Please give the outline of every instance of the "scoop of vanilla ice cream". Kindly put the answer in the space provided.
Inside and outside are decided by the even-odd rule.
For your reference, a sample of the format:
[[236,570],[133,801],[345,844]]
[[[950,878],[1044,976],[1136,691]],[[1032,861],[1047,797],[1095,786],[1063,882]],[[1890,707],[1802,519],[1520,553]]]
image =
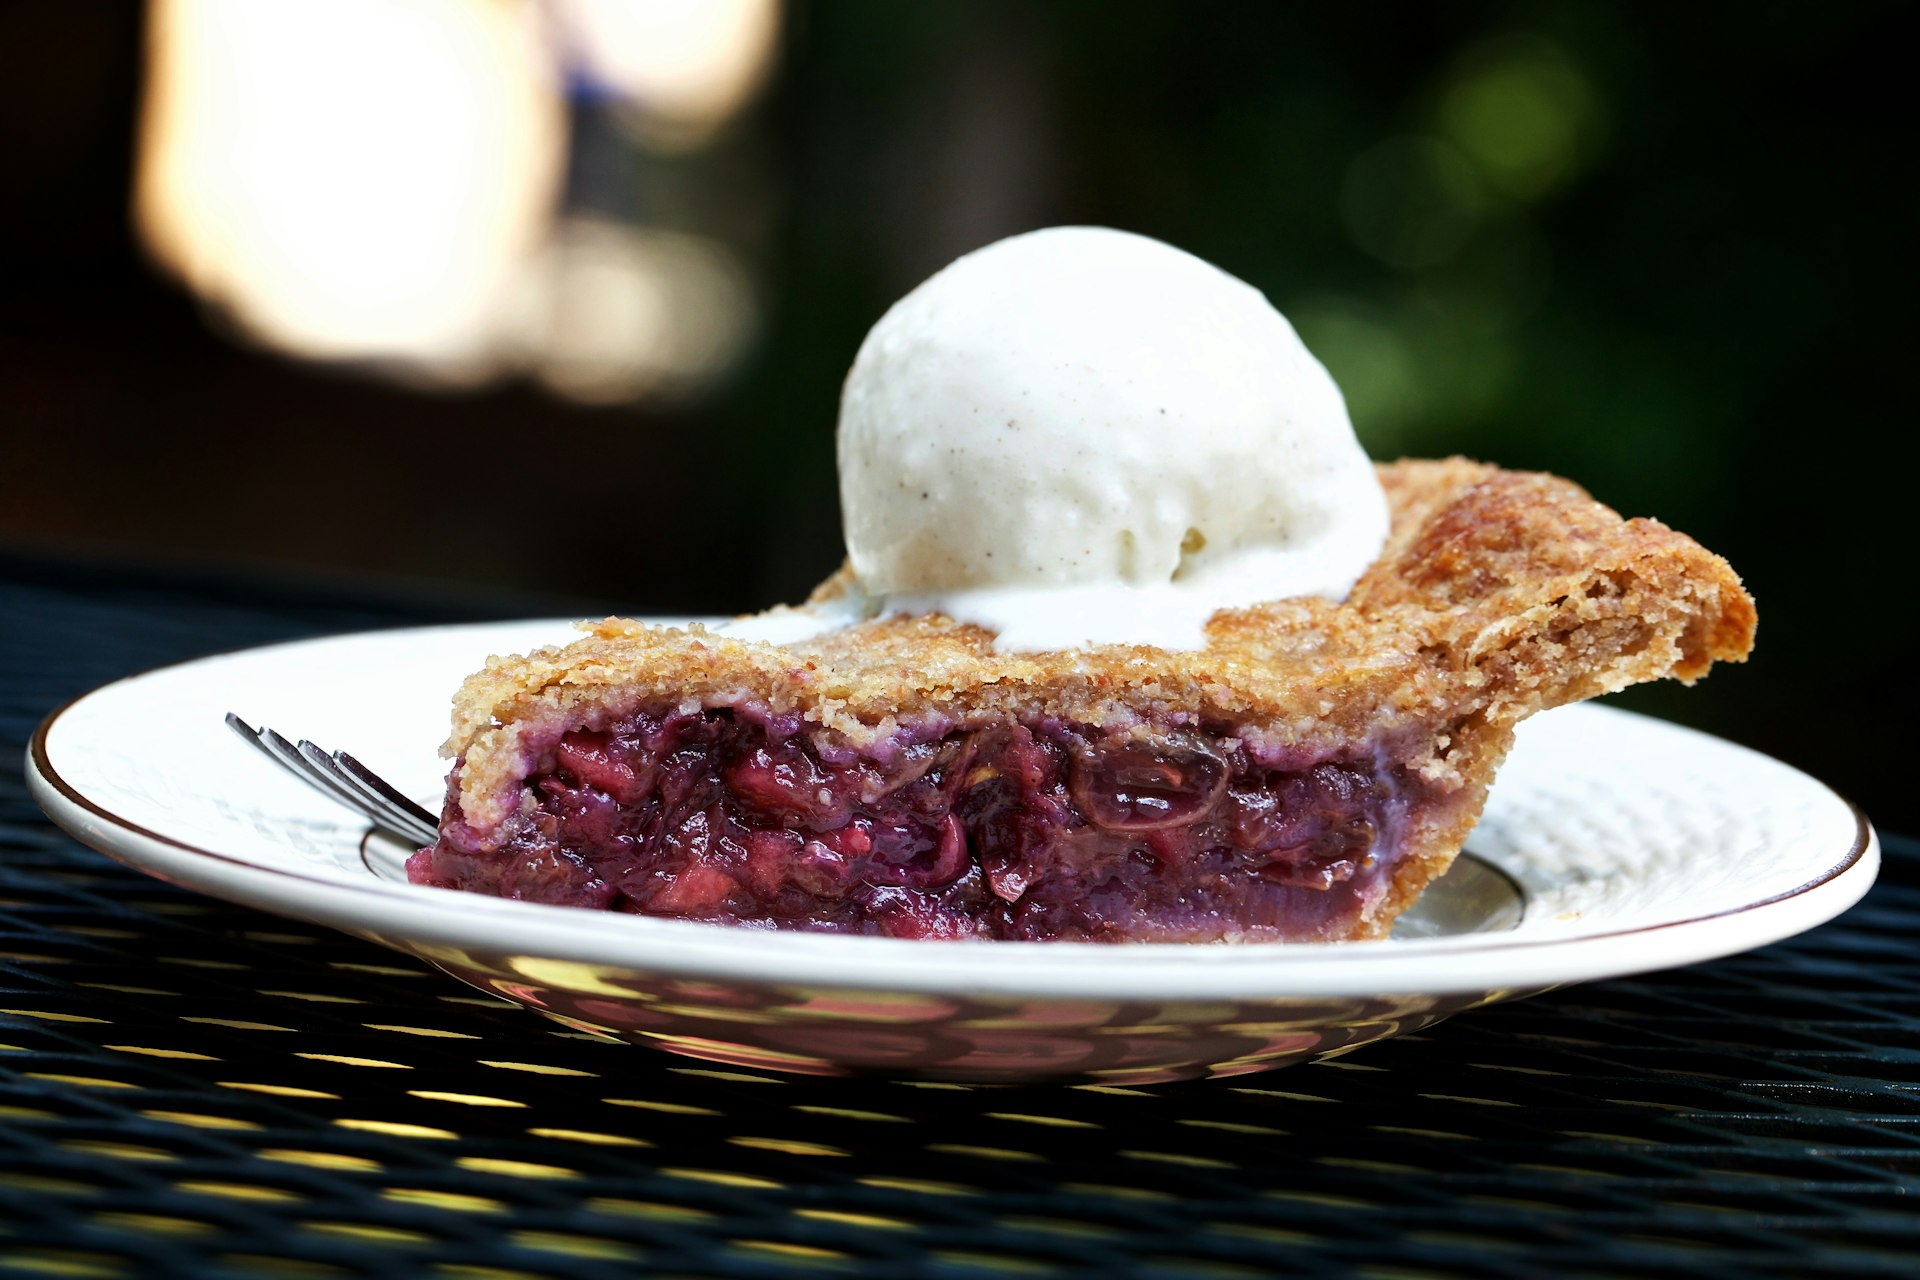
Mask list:
[[1052,649],[1097,642],[1204,648],[1204,623],[1215,609],[1304,594],[1342,599],[1381,549],[1389,525],[1385,498],[1332,378],[1259,291],[1196,257],[1152,239],[1108,229],[1068,227],[1017,235],[960,258],[895,304],[865,338],[844,386],[838,432],[841,495],[849,559],[864,591],[885,612],[937,612],[995,629],[1000,650]]

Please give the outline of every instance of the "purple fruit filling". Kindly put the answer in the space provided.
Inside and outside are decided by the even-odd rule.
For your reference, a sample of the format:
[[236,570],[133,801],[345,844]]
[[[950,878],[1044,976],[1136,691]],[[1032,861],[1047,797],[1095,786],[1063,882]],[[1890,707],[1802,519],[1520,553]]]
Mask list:
[[1181,732],[1148,745],[1062,724],[995,723],[900,747],[885,763],[859,756],[824,758],[804,737],[749,714],[718,710],[632,714],[601,731],[571,731],[542,753],[525,784],[534,800],[491,831],[468,826],[457,808],[457,769],[439,842],[408,861],[413,882],[535,901],[747,925],[911,937],[1136,941],[1340,938],[1385,891],[1395,833],[1416,784],[1406,773],[1365,762],[1262,763],[1228,732]]

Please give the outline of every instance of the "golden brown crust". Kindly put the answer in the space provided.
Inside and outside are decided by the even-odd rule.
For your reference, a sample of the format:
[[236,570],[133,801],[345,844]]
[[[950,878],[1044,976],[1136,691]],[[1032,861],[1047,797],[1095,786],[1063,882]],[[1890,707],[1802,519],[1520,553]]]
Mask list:
[[[1742,660],[1753,643],[1754,605],[1725,561],[1655,520],[1624,520],[1568,481],[1456,459],[1389,463],[1379,469],[1395,515],[1386,548],[1343,604],[1303,597],[1219,612],[1208,622],[1208,648],[1187,653],[1124,645],[1035,654],[995,654],[989,632],[935,616],[877,618],[786,647],[613,619],[585,626],[586,637],[566,647],[490,661],[459,690],[447,754],[465,757],[460,794],[467,821],[484,826],[503,818],[530,749],[570,725],[607,722],[643,704],[757,705],[775,714],[799,716],[825,738],[854,750],[883,750],[902,725],[962,726],[998,718],[1052,718],[1114,730],[1199,721],[1232,724],[1240,735],[1275,750],[1333,754],[1354,744],[1391,740],[1416,744],[1407,765],[1455,803],[1435,806],[1407,840],[1410,863],[1360,936],[1378,933],[1457,853],[1517,722],[1533,712],[1671,674],[1691,682],[1715,661]],[[846,588],[844,569],[821,592]]]

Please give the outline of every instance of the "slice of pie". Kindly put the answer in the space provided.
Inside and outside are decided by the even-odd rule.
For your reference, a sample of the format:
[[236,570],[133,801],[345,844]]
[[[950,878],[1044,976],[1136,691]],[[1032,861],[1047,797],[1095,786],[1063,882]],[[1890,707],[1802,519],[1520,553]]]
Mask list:
[[[413,882],[543,902],[743,925],[911,937],[1139,941],[1376,939],[1459,852],[1519,721],[1533,712],[1664,676],[1690,681],[1751,648],[1754,605],[1725,561],[1654,520],[1625,520],[1567,481],[1457,460],[1396,462],[1379,470],[1394,513],[1388,545],[1343,604],[1305,597],[1216,613],[1205,650],[1186,652],[1119,646],[1037,654],[996,654],[990,633],[936,616],[873,619],[782,646],[608,619],[571,646],[491,661],[460,689],[447,753],[455,759],[438,843],[408,862]],[[844,570],[815,599],[849,589]]]

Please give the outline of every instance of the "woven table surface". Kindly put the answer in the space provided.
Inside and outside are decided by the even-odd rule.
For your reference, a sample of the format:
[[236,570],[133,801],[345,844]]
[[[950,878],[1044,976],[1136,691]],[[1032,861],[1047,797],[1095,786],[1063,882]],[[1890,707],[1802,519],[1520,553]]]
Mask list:
[[484,616],[485,606],[82,568],[16,557],[0,560],[0,731],[13,764],[0,779],[0,1276],[426,1275],[490,1280],[621,1275],[1047,1277],[1698,1275],[1915,1275],[1920,1259],[1920,844],[1892,837],[1879,886],[1840,921],[1762,951],[1666,974],[1589,985],[1476,1012],[1337,1061],[1232,1081],[1157,1087],[1004,1088],[788,1077],[711,1066],[575,1033],[369,944],[176,889],[109,862],[53,828],[27,797],[18,762],[35,724],[59,703],[113,677],[195,655],[307,634]]

